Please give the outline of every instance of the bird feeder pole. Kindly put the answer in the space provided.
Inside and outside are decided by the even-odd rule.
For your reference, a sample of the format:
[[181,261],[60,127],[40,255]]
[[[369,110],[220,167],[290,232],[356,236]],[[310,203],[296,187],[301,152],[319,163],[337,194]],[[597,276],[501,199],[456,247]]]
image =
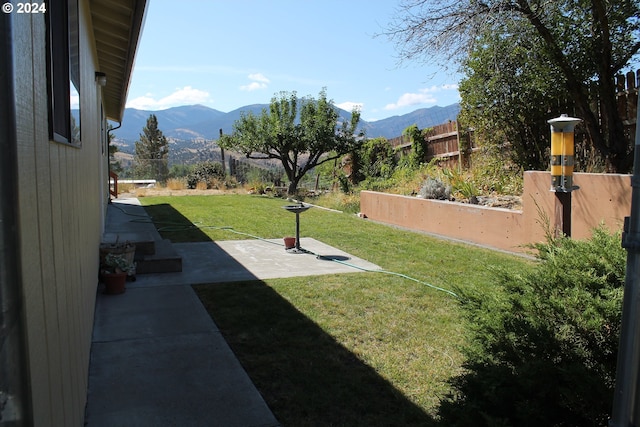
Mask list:
[[575,162],[574,133],[575,125],[582,121],[581,119],[569,117],[564,113],[560,117],[552,119],[548,121],[551,127],[551,191],[555,193],[555,217],[554,230],[556,236],[563,234],[567,236],[571,236],[571,192],[579,187],[573,186],[573,171]]

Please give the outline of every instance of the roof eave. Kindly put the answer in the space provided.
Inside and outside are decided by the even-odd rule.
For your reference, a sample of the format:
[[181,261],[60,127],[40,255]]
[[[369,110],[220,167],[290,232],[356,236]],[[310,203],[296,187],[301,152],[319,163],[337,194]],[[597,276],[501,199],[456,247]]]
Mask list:
[[103,90],[103,99],[105,114],[107,118],[114,121],[121,122],[123,116],[136,55],[146,15],[149,0],[91,0],[90,5],[97,51],[99,71],[105,73],[107,78],[107,83]]

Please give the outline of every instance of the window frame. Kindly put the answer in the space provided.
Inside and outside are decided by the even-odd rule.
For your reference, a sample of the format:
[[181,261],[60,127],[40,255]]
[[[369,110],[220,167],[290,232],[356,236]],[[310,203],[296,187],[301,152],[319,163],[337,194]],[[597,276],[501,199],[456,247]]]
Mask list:
[[72,114],[71,105],[71,96],[74,91],[80,101],[79,33],[78,10],[78,0],[48,0],[46,11],[47,39],[47,80],[49,127],[49,138],[53,141],[77,147],[81,146],[81,132],[80,113],[77,120]]

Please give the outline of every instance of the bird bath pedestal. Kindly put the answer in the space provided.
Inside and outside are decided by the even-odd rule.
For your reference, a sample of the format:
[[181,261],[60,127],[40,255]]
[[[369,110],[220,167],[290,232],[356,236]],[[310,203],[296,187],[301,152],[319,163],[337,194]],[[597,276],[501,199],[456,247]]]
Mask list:
[[300,247],[299,222],[299,217],[300,213],[304,212],[312,206],[305,205],[302,203],[295,205],[287,205],[282,207],[290,212],[295,213],[296,217],[296,226],[295,243],[295,247],[287,250],[288,252],[293,253],[306,253],[306,251]]

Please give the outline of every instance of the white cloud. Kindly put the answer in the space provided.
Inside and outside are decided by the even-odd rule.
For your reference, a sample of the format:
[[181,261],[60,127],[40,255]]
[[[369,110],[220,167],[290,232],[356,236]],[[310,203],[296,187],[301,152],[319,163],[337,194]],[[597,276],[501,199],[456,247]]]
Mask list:
[[354,108],[360,111],[363,109],[364,104],[355,102],[346,101],[335,105],[337,106],[337,107],[344,110],[351,112]]
[[391,104],[387,104],[384,108],[386,110],[392,110],[399,109],[405,107],[417,105],[422,104],[435,104],[437,101],[435,97],[429,93],[422,89],[419,93],[406,93],[401,96],[396,102]]
[[269,83],[270,81],[269,79],[262,74],[260,73],[253,73],[255,74],[251,74],[248,76],[250,80],[253,80],[258,82]]
[[252,82],[247,85],[243,85],[239,88],[244,91],[252,91],[257,90],[264,89],[268,86],[264,83],[256,82]]
[[252,91],[256,90],[265,89],[268,87],[268,83],[271,81],[261,73],[254,73],[247,76],[251,81],[249,84],[240,86],[240,90],[247,91]]
[[384,109],[387,110],[393,110],[421,104],[434,104],[437,102],[437,98],[432,94],[445,90],[457,90],[458,86],[454,84],[447,84],[440,86],[434,86],[427,88],[419,89],[417,93],[406,93],[400,96],[395,103],[387,104]]
[[159,110],[182,105],[207,104],[212,101],[208,92],[193,88],[190,86],[186,86],[183,88],[177,88],[174,92],[167,96],[159,99],[155,99],[152,94],[147,94],[143,96],[132,99],[127,102],[127,107],[148,110]]

